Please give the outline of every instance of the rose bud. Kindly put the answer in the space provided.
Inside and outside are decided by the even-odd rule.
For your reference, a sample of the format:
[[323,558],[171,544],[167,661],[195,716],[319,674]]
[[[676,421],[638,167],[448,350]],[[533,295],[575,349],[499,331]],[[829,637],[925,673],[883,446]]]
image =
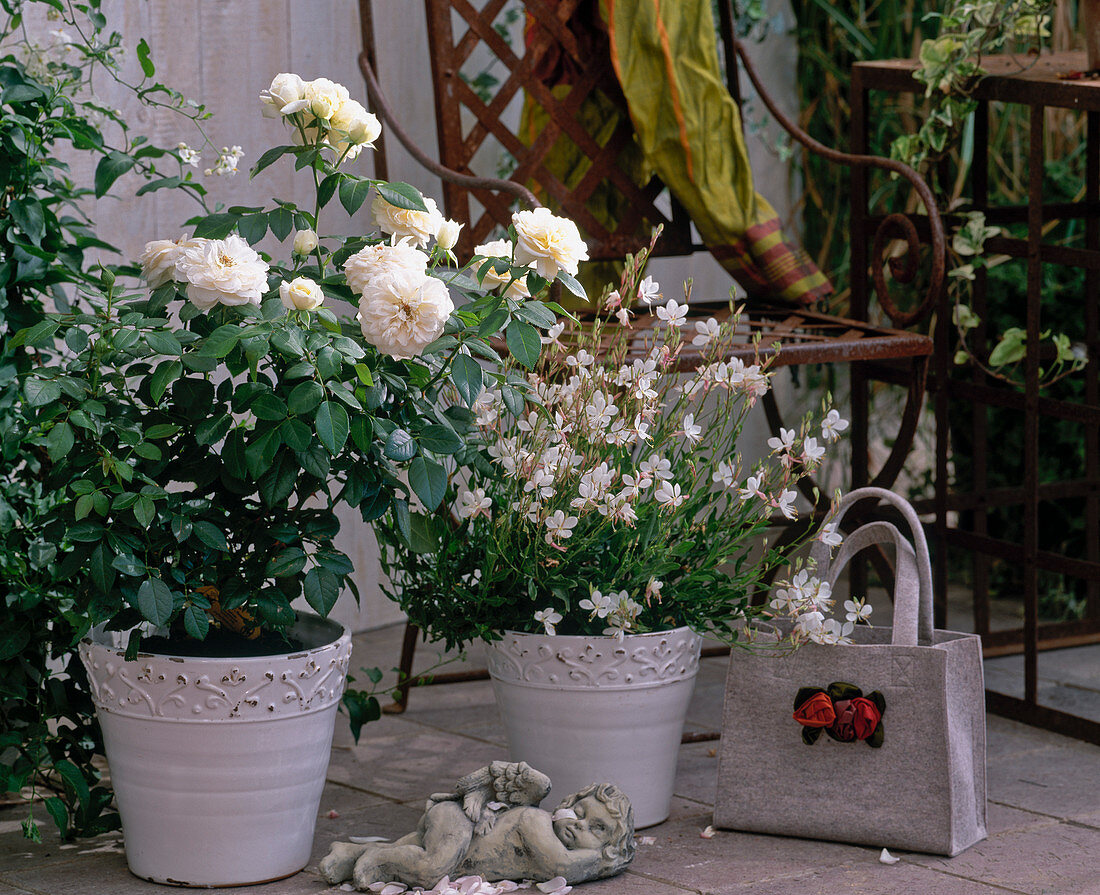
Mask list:
[[318,235],[311,229],[296,231],[292,250],[294,255],[305,256],[310,254],[317,248],[318,242]]
[[793,715],[794,720],[806,727],[829,727],[836,720],[836,715],[831,698],[824,692],[818,692],[800,705],[795,711]]

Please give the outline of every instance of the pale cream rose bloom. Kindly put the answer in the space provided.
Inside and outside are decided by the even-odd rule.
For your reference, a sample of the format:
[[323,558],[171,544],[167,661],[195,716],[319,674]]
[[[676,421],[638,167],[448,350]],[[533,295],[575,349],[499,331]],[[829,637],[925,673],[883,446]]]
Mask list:
[[147,243],[137,259],[142,269],[142,276],[151,290],[155,289],[174,279],[176,275],[176,263],[181,251],[179,243],[174,240],[155,240]]
[[395,244],[384,243],[366,246],[347,259],[344,265],[344,270],[347,284],[353,292],[362,295],[373,280],[399,272],[405,272],[420,275],[426,275],[429,259],[425,253],[415,248],[405,239]]
[[448,219],[443,221],[436,235],[436,241],[438,246],[446,251],[451,251],[457,243],[459,238],[460,232],[465,225],[453,220]]
[[188,300],[206,312],[218,304],[230,305],[259,304],[267,287],[267,265],[243,238],[231,234],[225,240],[191,240],[192,245],[182,250],[176,264],[176,269],[180,279],[186,282]]
[[359,102],[349,98],[339,107],[329,120],[330,127],[346,134],[350,143],[360,145],[373,143],[381,133],[381,126],[376,116],[366,110]]
[[194,239],[183,235],[177,240],[155,240],[146,244],[138,260],[142,268],[142,275],[151,290],[177,278],[176,264],[183,250],[204,243],[202,239]]
[[263,116],[267,118],[277,118],[284,115],[289,115],[306,107],[304,95],[305,83],[297,74],[289,73],[279,73],[273,80],[269,88],[261,92],[260,97]]
[[442,334],[446,322],[454,307],[446,286],[439,280],[431,276],[403,271],[398,271],[388,276],[375,279],[368,287],[360,300],[358,317],[365,338],[382,353],[398,359],[407,359],[418,355],[432,342]]
[[402,209],[390,204],[377,193],[371,203],[372,216],[381,230],[400,239],[407,238],[416,246],[423,248],[436,236],[444,220],[433,199],[425,197],[424,201],[427,211],[421,211]]
[[304,97],[312,114],[327,121],[337,112],[342,104],[350,99],[347,88],[326,78],[318,78],[305,84]]
[[517,234],[515,261],[519,264],[534,262],[538,273],[548,279],[553,278],[560,269],[574,276],[578,273],[579,262],[588,259],[587,247],[576,226],[571,220],[553,215],[548,208],[540,207],[533,210],[514,213],[511,219]]
[[[502,258],[511,262],[513,248],[509,240],[499,239],[475,247],[475,254],[491,258]],[[511,283],[504,294],[508,297],[518,299],[531,297],[525,276]],[[490,290],[508,282],[512,279],[509,274],[499,274],[494,270],[490,268],[483,279],[483,285]],[[534,264],[528,264],[530,268]]]
[[289,282],[283,281],[279,287],[281,303],[289,310],[301,310],[312,311],[321,306],[324,300],[324,294],[320,286],[311,279],[304,277],[298,277]]
[[292,249],[293,254],[301,256],[306,256],[313,252],[318,246],[318,235],[311,229],[304,229],[296,232]]

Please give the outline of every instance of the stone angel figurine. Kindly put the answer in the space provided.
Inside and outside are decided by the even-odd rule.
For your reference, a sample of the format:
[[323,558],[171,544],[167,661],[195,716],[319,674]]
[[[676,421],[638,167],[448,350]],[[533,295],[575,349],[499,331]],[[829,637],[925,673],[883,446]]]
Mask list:
[[632,807],[625,795],[612,784],[593,784],[563,800],[554,814],[536,807],[550,789],[550,779],[525,763],[495,762],[458,780],[453,792],[432,794],[416,830],[392,843],[335,842],[319,866],[322,877],[332,886],[351,880],[357,889],[366,891],[373,883],[393,881],[427,889],[445,877],[478,875],[488,881],[530,879],[540,883],[561,876],[570,884],[619,874],[632,861],[635,851]]
[[458,780],[452,793],[433,793],[429,798],[425,810],[429,810],[436,804],[445,801],[459,801],[468,819],[475,824],[474,835],[483,836],[492,830],[498,811],[519,806],[538,806],[550,791],[551,785],[550,779],[524,762],[513,763],[495,760],[488,766],[480,769]]

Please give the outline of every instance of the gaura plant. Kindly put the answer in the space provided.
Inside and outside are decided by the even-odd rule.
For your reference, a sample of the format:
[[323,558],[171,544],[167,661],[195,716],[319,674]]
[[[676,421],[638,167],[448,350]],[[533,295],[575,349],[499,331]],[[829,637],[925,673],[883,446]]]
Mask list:
[[[764,538],[774,516],[796,519],[797,484],[818,466],[827,448],[848,425],[834,408],[770,439],[771,454],[752,465],[737,450],[747,412],[770,387],[772,359],[732,357],[738,314],[686,324],[688,308],[674,299],[656,309],[657,327],[635,330],[622,297],[657,300],[659,287],[649,276],[642,280],[640,258],[588,327],[561,322],[549,330],[542,358],[525,376],[537,408],[520,406],[492,387],[477,400],[464,454],[449,458],[445,498],[432,520],[431,538],[422,550],[409,549],[397,518],[389,516],[379,528],[391,596],[428,635],[452,646],[476,639],[494,640],[503,631],[623,636],[687,625],[737,641],[744,620],[777,612],[776,606],[751,606],[751,596],[788,557]],[[818,583],[811,599],[791,598],[787,614],[800,618],[799,636],[836,642],[844,632],[827,629],[822,612],[829,602],[828,586]],[[839,543],[834,525],[826,525],[818,536]]]
[[[325,616],[344,588],[355,589],[352,562],[335,544],[338,502],[357,508],[368,523],[389,512],[398,538],[413,538],[412,495],[430,512],[442,501],[450,458],[465,454],[467,424],[486,383],[522,404],[530,383],[518,372],[504,373],[490,339],[502,331],[518,365],[534,367],[540,350],[539,326],[553,324],[556,305],[539,300],[553,275],[579,290],[571,275],[585,252],[574,225],[549,215],[520,212],[504,259],[475,259],[488,289],[464,271],[445,266],[458,229],[412,186],[363,178],[348,167],[379,135],[378,122],[339,84],[281,73],[261,97],[264,115],[281,120],[291,140],[262,154],[252,174],[287,156],[314,181],[313,208],[278,201],[271,207],[237,207],[197,219],[189,236],[150,242],[139,260],[149,292],[133,293],[111,274],[71,312],[53,314],[15,338],[30,349],[63,340],[70,352],[40,365],[24,380],[23,424],[35,449],[47,457],[46,486],[64,495],[41,525],[42,539],[57,549],[51,568],[73,595],[81,634],[100,622],[130,633],[129,652],[134,655],[150,625],[174,639],[233,639],[232,655],[243,649],[239,637],[276,636],[296,619],[290,603],[299,596]],[[381,234],[367,237],[331,235],[320,226],[335,197],[351,216],[374,191],[371,211]],[[289,260],[273,260],[253,247],[270,231],[281,242],[294,236]],[[359,306],[355,319],[340,303]],[[441,402],[445,391],[463,402]]]

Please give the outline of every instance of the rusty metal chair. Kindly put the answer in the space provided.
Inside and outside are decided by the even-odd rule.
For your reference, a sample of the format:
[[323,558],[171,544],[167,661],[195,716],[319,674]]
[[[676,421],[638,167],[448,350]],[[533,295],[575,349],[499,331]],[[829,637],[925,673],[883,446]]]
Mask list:
[[[558,212],[575,220],[586,235],[592,260],[620,259],[646,245],[653,226],[664,227],[656,254],[683,255],[707,249],[692,238],[691,220],[656,177],[639,186],[627,159],[633,132],[625,115],[606,141],[596,141],[576,116],[584,98],[598,91],[602,101],[624,103],[613,72],[605,36],[579,42],[566,24],[585,0],[524,0],[524,13],[540,25],[540,35],[515,50],[494,26],[507,0],[483,0],[477,9],[470,0],[425,0],[439,147],[438,161],[410,140],[387,102],[377,75],[370,0],[360,0],[363,46],[359,61],[373,108],[418,163],[441,178],[446,215],[466,224],[457,248],[460,258],[509,224],[515,203],[538,205],[531,187],[552,200]],[[764,355],[778,351],[777,365],[844,363],[852,367],[852,488],[870,484],[889,488],[898,476],[913,441],[922,406],[932,338],[910,328],[924,321],[942,289],[945,265],[945,235],[930,188],[913,170],[898,162],[872,156],[846,154],[819,144],[783,114],[768,94],[735,35],[730,1],[720,0],[718,26],[727,65],[726,80],[732,96],[740,102],[739,63],[774,120],[803,148],[853,170],[853,193],[864,197],[868,169],[881,168],[909,181],[928,213],[917,218],[895,212],[879,219],[873,245],[873,291],[893,327],[870,323],[868,288],[853,288],[849,318],[752,297],[748,303],[745,344],[733,356],[754,357],[754,334]],[[872,476],[868,460],[869,382],[889,382],[906,389],[906,401],[890,456]],[[912,307],[903,310],[891,296],[882,261],[889,248],[903,242],[908,254],[887,261],[893,281],[911,283],[918,273],[922,232],[931,250],[931,272],[925,295]],[[427,681],[412,678],[412,662],[419,631],[410,623],[404,634],[399,698],[389,711],[404,711],[410,686],[485,678],[483,671],[437,674]],[[548,121],[534,139],[525,139],[504,119],[506,109],[523,91],[537,99]],[[552,172],[547,157],[563,134],[584,153],[586,170],[579,183],[568,186]],[[480,91],[464,77],[463,68],[475,53],[492,55],[508,74],[501,82]],[[540,71],[549,52],[568,54],[572,88],[562,97],[547,89]],[[491,139],[514,165],[507,180],[478,174],[478,153]],[[610,222],[589,207],[607,183],[615,191],[621,216]],[[868,269],[867,246],[853,245],[853,271]],[[770,392],[764,403],[770,425],[776,430],[783,422]],[[692,303],[694,319],[716,314],[716,304]],[[385,148],[376,157],[376,170],[385,178]],[[804,495],[814,503],[813,485],[805,484]],[[856,568],[854,587],[865,586]]]

